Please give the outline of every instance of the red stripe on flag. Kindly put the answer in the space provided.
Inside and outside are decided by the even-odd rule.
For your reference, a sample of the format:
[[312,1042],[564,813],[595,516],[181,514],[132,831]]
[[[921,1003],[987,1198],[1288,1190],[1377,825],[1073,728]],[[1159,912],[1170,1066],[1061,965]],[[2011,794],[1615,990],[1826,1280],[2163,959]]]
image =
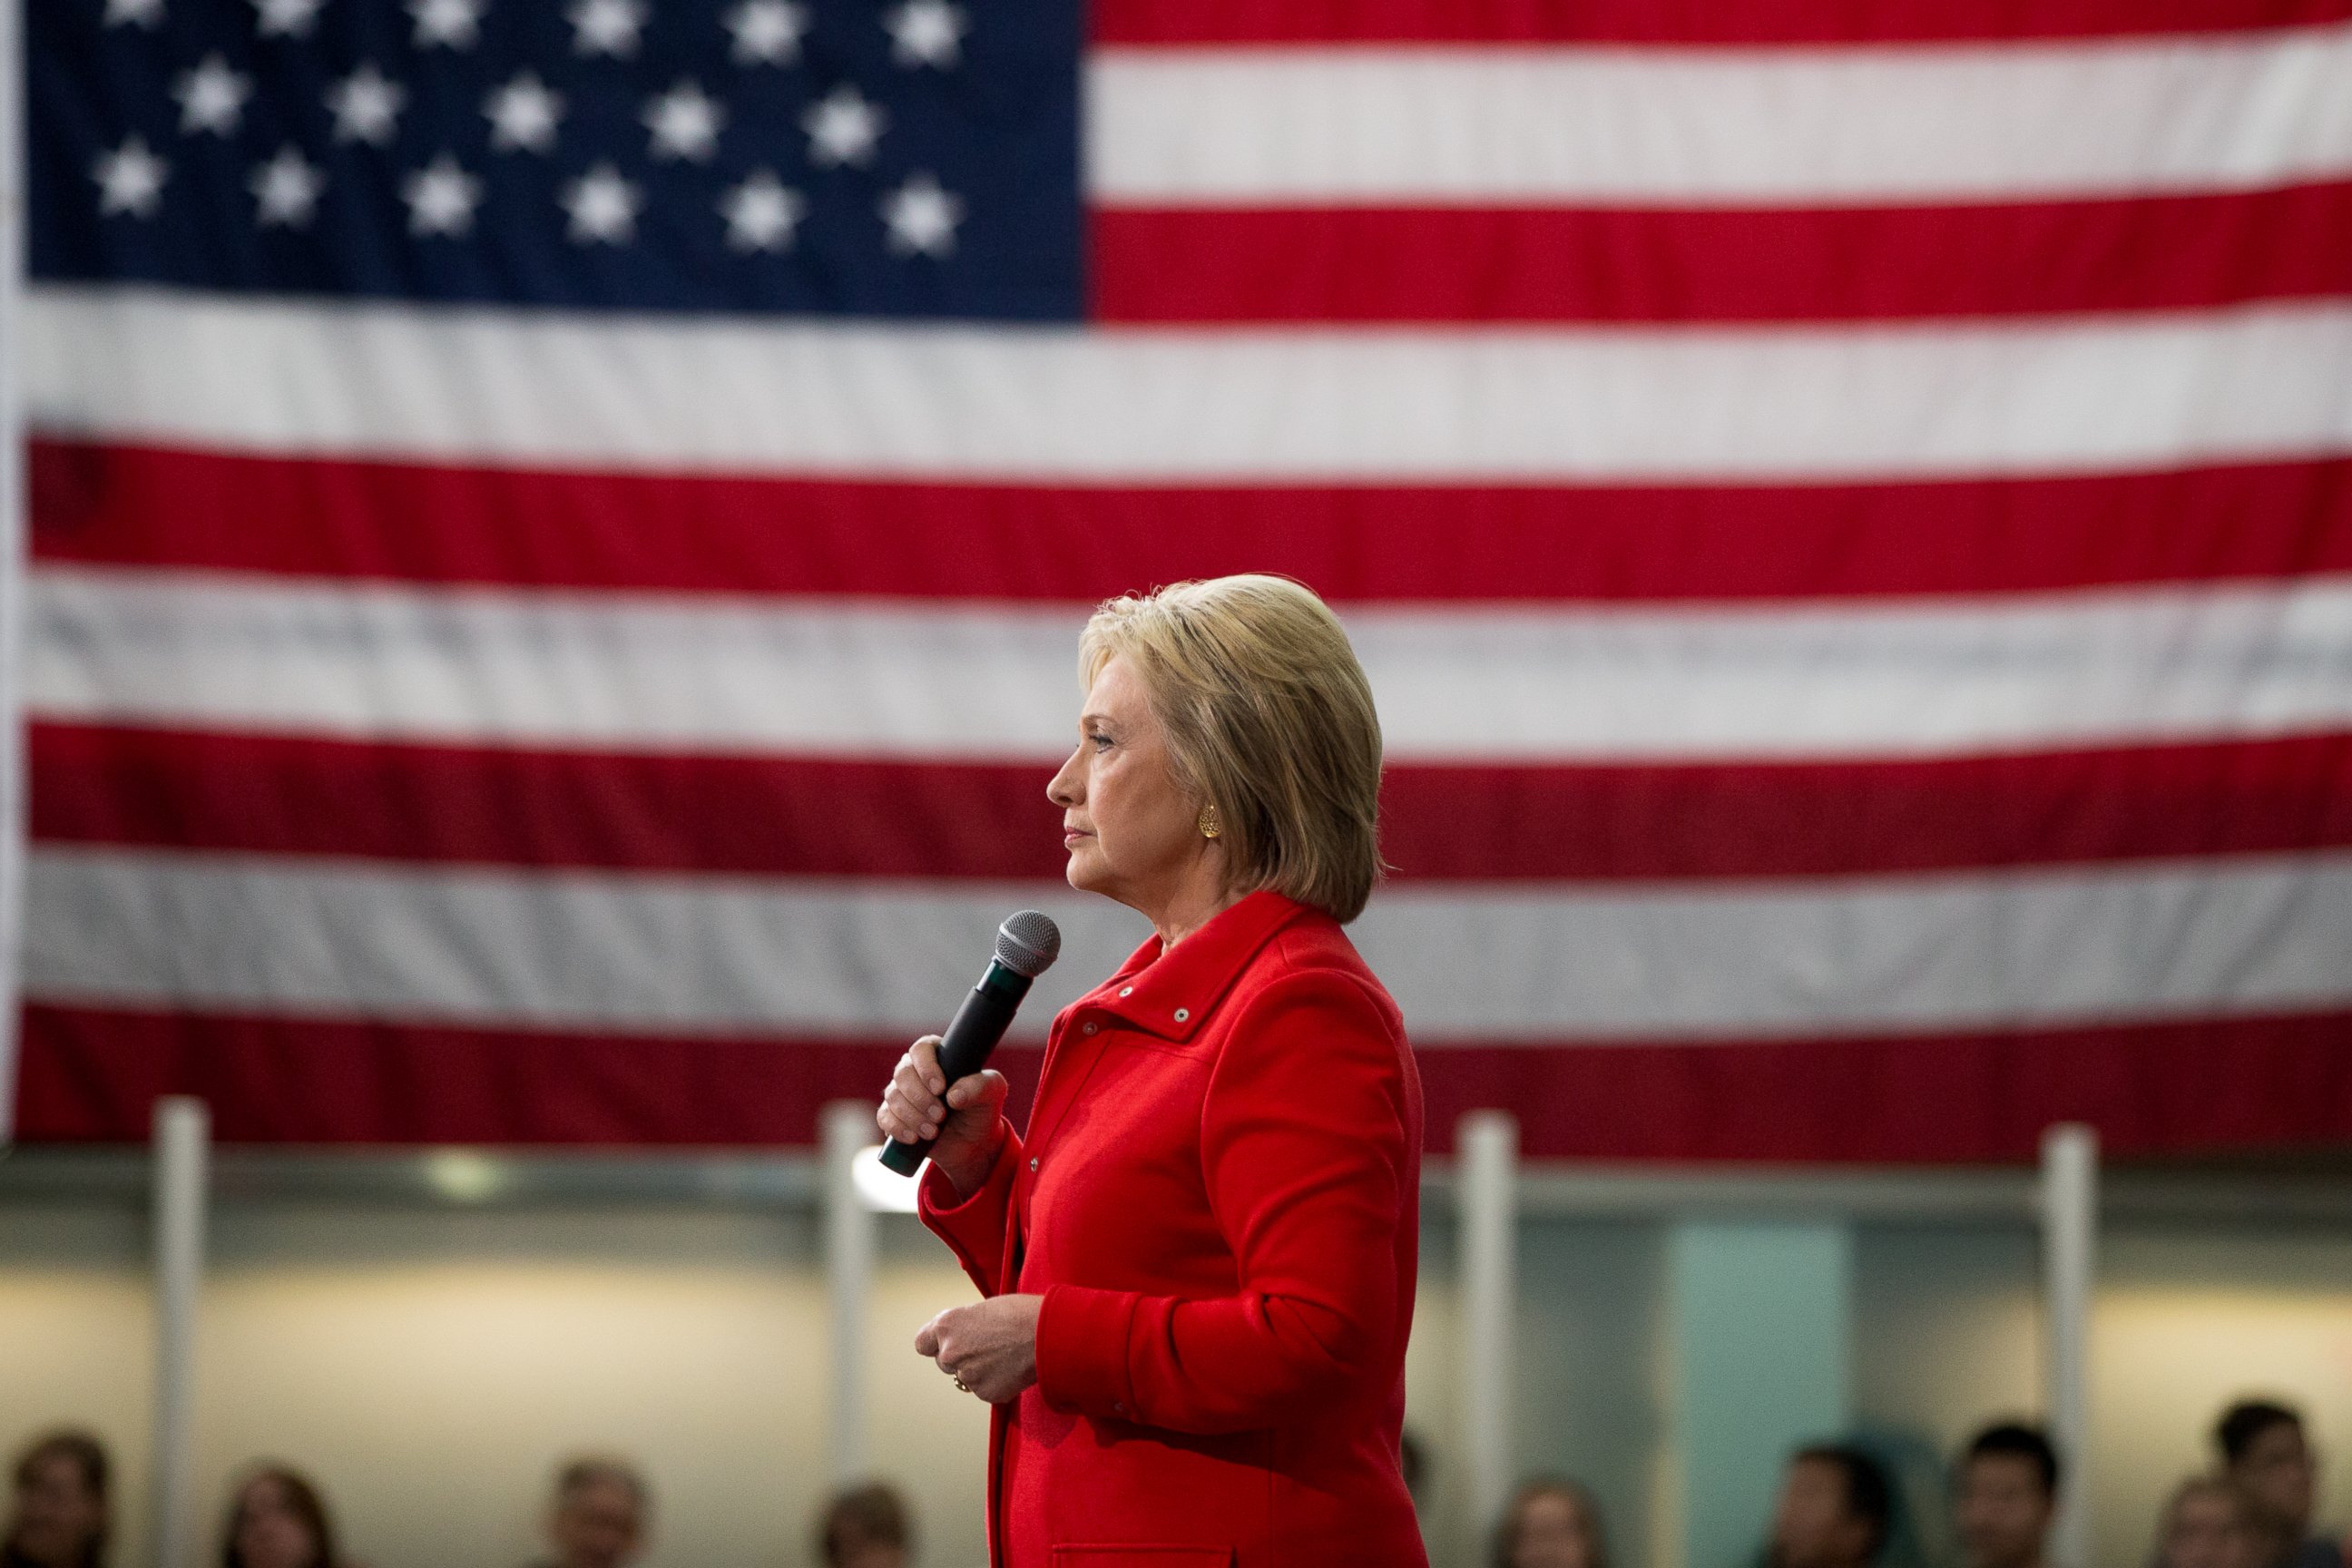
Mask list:
[[2243,194],[1970,206],[1823,210],[1264,209],[1098,210],[1090,216],[1092,313],[1108,322],[1732,322],[1939,318],[2203,307],[2261,300],[2352,293],[2352,183]]
[[1458,1117],[1474,1108],[1504,1107],[1520,1117],[1523,1151],[1538,1158],[1900,1163],[2030,1162],[2052,1123],[2082,1121],[2099,1128],[2103,1152],[2116,1155],[2338,1143],[2352,1132],[2352,1014],[2335,1013],[1944,1036],[1686,1045],[1437,1047],[1418,1048],[1432,1143],[1449,1142]]
[[1838,875],[2276,851],[2352,845],[2352,735],[1917,762],[1555,768],[1390,768],[1382,799],[1387,852],[1403,878],[1654,879]]
[[[32,836],[39,841],[465,863],[787,876],[1051,879],[1062,874],[1057,813],[1044,797],[1047,766],[514,752],[49,724],[31,731]],[[2352,845],[2352,735],[1923,762],[1613,767],[1391,766],[1384,785],[1384,850],[1403,879],[1659,879],[1827,875],[2273,852]]]
[[477,864],[775,875],[1052,879],[1063,874],[1060,815],[1044,795],[1051,767],[666,754],[594,754],[355,742],[205,731],[176,731],[36,724],[27,751],[34,840]]
[[[874,1099],[906,1042],[656,1037],[562,1034],[341,1019],[153,1013],[35,1005],[24,1010],[16,1131],[24,1141],[132,1142],[158,1094],[194,1093],[210,1102],[215,1137],[228,1142],[758,1145],[814,1143],[821,1107],[835,1099]],[[994,1064],[1015,1078],[1024,1109],[1042,1052],[1008,1047]]]
[[1090,41],[1098,46],[1376,43],[1776,45],[2029,39],[2235,31],[2323,24],[2352,15],[2346,0],[1965,0],[1927,6],[1898,0],[1760,0],[1729,5],[1696,0],[1093,0],[1089,15]]
[[2138,583],[2268,577],[2352,568],[2352,460],[2338,458],[2125,475],[1811,486],[1141,488],[873,483],[706,476],[588,474],[251,457],[40,439],[31,450],[33,552],[39,562],[197,568],[378,580],[632,590],[1087,602],[1168,582],[1245,569],[1287,573],[1339,600],[1734,599],[2001,592]]
[[[2339,1142],[2352,1132],[2352,1015],[2336,1013],[1963,1036],[1655,1046],[1456,1045],[1418,1049],[1433,1146],[1444,1149],[1463,1110],[1502,1105],[1520,1116],[1523,1152],[1535,1158],[1869,1162],[2027,1161],[2050,1122],[2082,1120],[2098,1127],[2108,1152],[2136,1153]],[[585,1036],[323,1019],[147,1013],[34,1005],[25,1014],[17,1131],[26,1141],[133,1142],[146,1138],[156,1096],[194,1093],[210,1101],[216,1137],[232,1143],[424,1143],[758,1146],[811,1144],[826,1101],[874,1097],[904,1043]],[[1000,1056],[1024,1106],[1040,1053],[1013,1047]]]

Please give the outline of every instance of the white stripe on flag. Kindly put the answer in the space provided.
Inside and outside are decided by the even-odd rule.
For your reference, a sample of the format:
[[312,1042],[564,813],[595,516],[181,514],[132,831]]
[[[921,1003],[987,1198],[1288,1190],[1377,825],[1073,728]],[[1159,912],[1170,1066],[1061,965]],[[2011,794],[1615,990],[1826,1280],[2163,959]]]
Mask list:
[[1052,1014],[1115,969],[1148,930],[1109,904],[1052,883],[911,887],[872,879],[811,882],[412,868],[389,864],[45,848],[31,856],[26,992],[57,1002],[108,999],[355,1013],[446,1021],[701,1032],[756,1028],[831,1035],[935,1031],[985,964],[998,922],[1021,907],[1043,909],[1063,927],[1065,952],[1023,1014],[1027,1031],[1041,1038]]
[[1751,49],[1175,49],[1098,51],[1087,69],[1088,195],[1105,205],[1427,205],[1453,202],[1805,205],[2019,200],[2063,195],[2242,189],[2338,175],[2352,168],[2352,26],[2262,34],[2052,45]]
[[2220,460],[2300,458],[2352,450],[2352,307],[2340,302],[1991,325],[1685,330],[1127,331],[629,319],[267,300],[42,286],[26,309],[24,361],[32,427],[53,434],[259,451],[570,468],[1089,481],[1853,479],[2092,471]]
[[[1075,654],[1084,607],[919,606],[491,590],[436,590],[107,570],[42,568],[28,581],[26,702],[40,719],[610,750],[1054,759],[1072,744],[1078,701]],[[2272,584],[2094,592],[1817,608],[1349,610],[1345,618],[1380,701],[1389,757],[1402,761],[1935,755],[2143,741],[2279,735],[2352,725],[2352,576]]]
[[[1054,1009],[1099,981],[1144,933],[1130,914],[1048,883],[949,888],[527,873],[48,847],[30,858],[26,989],[38,1001],[296,1011],[576,1028],[883,1035],[934,1029],[982,961],[995,922],[1022,904],[1045,908],[1062,922],[1071,945],[1024,1016],[1024,1033],[1036,1035]],[[2340,854],[2038,872],[1749,884],[1734,889],[1510,888],[1382,892],[1353,932],[1424,1041],[1780,1037],[2340,1006],[2352,996],[2342,933],[2352,929],[2352,857]]]

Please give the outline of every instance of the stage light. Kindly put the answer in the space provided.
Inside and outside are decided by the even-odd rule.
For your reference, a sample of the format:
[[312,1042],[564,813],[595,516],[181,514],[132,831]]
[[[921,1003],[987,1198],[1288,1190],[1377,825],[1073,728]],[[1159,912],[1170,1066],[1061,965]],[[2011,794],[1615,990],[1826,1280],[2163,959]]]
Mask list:
[[885,1167],[880,1162],[881,1145],[861,1149],[852,1159],[853,1182],[863,1204],[877,1213],[917,1213],[919,1176],[904,1178]]
[[507,1184],[508,1177],[498,1160],[466,1150],[441,1150],[427,1156],[424,1168],[426,1181],[438,1194],[448,1201],[459,1204],[479,1204],[498,1195]]

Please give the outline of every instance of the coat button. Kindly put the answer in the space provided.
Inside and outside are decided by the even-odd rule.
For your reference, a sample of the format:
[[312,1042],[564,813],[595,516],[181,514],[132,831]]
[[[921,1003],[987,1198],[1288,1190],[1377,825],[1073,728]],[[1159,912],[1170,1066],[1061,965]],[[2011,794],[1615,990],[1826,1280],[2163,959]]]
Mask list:
[[1028,1163],[1030,1172],[1034,1173],[1038,1171],[1040,1163],[1038,1157],[1032,1157]]
[[1134,987],[1130,985],[1121,988],[1118,994],[1119,997],[1124,998],[1131,996]]
[[1190,1016],[1188,1008],[1180,1007],[1175,1009],[1173,1016],[1177,1022],[1181,1023],[1187,1021]]
[[1093,1022],[1089,1022],[1082,1026],[1082,1034],[1086,1036],[1093,1036],[1097,1032],[1098,1025]]

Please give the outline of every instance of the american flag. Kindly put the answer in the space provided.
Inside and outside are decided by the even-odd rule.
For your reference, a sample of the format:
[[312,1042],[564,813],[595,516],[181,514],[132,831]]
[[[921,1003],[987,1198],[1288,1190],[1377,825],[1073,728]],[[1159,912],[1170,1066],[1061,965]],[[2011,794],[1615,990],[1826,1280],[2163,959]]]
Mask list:
[[1067,892],[1045,779],[1075,732],[1076,631],[1101,596],[1235,569],[1294,574],[1341,608],[1382,704],[1390,880],[1355,931],[1408,1016],[1441,1143],[1462,1109],[1510,1107],[1536,1156],[1974,1161],[2024,1153],[2049,1120],[2088,1117],[2125,1151],[2352,1135],[2352,4],[2345,0],[42,0],[27,8],[32,281],[19,350],[34,435],[25,656],[32,797],[17,1128],[37,1140],[136,1138],[157,1092],[202,1092],[232,1140],[723,1144],[807,1142],[823,1101],[869,1095],[906,1038],[940,1025],[1009,910],[1047,909],[1070,942],[1023,1020],[1027,1040],[1144,933],[1125,911]]

